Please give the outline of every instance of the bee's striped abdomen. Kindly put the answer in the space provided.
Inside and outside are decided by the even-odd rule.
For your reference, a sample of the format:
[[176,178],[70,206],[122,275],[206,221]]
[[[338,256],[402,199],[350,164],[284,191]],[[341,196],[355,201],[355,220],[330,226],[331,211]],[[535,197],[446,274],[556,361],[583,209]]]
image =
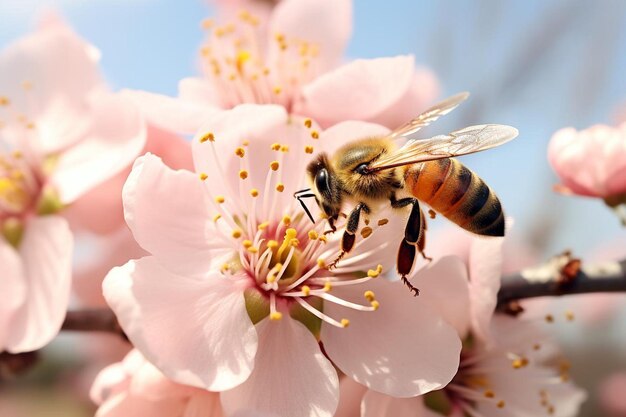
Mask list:
[[430,206],[436,211],[461,227],[476,234],[494,236],[504,236],[504,216],[499,199],[480,177],[456,160],[447,158],[421,163],[408,167],[405,174],[406,189],[417,198]]

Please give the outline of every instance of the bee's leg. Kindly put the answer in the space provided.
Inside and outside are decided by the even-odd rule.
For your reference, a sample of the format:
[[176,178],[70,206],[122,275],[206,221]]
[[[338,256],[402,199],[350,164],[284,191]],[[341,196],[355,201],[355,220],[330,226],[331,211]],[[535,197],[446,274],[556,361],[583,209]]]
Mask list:
[[397,272],[401,275],[403,283],[413,292],[415,296],[419,295],[419,289],[412,285],[407,278],[413,267],[417,249],[423,254],[423,250],[425,243],[425,220],[417,199],[413,198],[404,198],[397,200],[394,194],[390,199],[393,208],[402,208],[412,204],[411,211],[405,229],[405,235],[399,247],[397,263]]
[[348,217],[346,228],[342,236],[341,245],[341,251],[337,258],[328,266],[329,270],[336,266],[337,262],[342,259],[345,254],[349,252],[353,248],[360,220],[361,211],[366,213],[370,213],[369,207],[364,203],[358,203],[350,213]]
[[337,229],[335,225],[335,221],[337,220],[337,216],[332,216],[334,217],[329,217],[327,221],[328,221],[328,223],[331,228],[331,229],[324,232],[324,235],[332,233],[334,233]]

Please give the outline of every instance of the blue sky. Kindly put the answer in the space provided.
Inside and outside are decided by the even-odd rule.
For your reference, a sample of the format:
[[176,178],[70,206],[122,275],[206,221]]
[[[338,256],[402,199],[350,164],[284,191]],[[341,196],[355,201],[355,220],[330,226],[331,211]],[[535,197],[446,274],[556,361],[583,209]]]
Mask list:
[[[449,0],[368,2],[355,0],[355,32],[347,54],[351,57],[372,57],[413,53],[419,63],[433,68],[439,76],[445,95],[466,89],[472,93],[472,99],[453,115],[438,124],[431,132],[450,130],[466,125],[490,122],[512,124],[522,132],[517,140],[499,149],[465,158],[464,162],[476,171],[498,192],[508,213],[517,219],[516,233],[538,239],[546,255],[569,247],[582,255],[599,244],[624,234],[614,216],[599,201],[567,198],[553,194],[550,187],[557,181],[546,162],[545,149],[551,133],[563,126],[585,127],[598,122],[610,122],[616,106],[626,100],[626,2],[581,0],[502,2],[495,0],[461,1]],[[38,11],[44,6],[52,6],[61,11],[78,32],[101,49],[103,69],[113,88],[135,88],[175,95],[177,80],[196,73],[194,64],[198,46],[202,38],[199,22],[211,12],[200,0],[56,0],[0,0],[0,47],[28,31]],[[556,234],[546,240],[540,236],[547,227],[555,227]]]

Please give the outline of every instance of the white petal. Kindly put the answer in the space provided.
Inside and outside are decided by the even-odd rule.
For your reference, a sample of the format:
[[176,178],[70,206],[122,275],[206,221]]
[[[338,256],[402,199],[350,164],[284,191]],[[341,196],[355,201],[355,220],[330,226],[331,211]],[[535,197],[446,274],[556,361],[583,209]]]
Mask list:
[[227,415],[255,411],[277,416],[304,417],[331,417],[337,406],[339,393],[337,373],[329,361],[325,358],[312,334],[300,323],[287,317],[277,321],[263,320],[257,326],[259,337],[259,345],[254,370],[246,382],[234,389],[222,393],[222,404]]
[[331,294],[352,302],[367,304],[362,293],[368,289],[373,290],[381,308],[372,312],[357,311],[328,302],[324,303],[324,313],[337,319],[346,318],[351,322],[347,328],[339,328],[323,323],[321,338],[328,356],[342,371],[360,383],[380,392],[399,397],[409,397],[422,394],[445,386],[457,372],[461,343],[456,331],[444,321],[442,317],[418,297],[413,297],[402,283],[378,279],[362,286],[333,288]]
[[252,370],[257,344],[257,335],[246,311],[241,284],[218,273],[207,273],[203,278],[189,278],[168,272],[152,257],[147,257],[113,269],[106,277],[103,286],[105,298],[116,314],[123,329],[135,347],[167,376],[180,383],[218,391],[232,388],[246,380]]
[[27,288],[26,300],[14,317],[11,326],[11,332],[7,341],[7,350],[14,353],[39,349],[51,341],[58,333],[65,317],[70,295],[73,239],[66,220],[58,216],[32,217],[27,223],[23,238],[19,246],[19,252],[22,259]]

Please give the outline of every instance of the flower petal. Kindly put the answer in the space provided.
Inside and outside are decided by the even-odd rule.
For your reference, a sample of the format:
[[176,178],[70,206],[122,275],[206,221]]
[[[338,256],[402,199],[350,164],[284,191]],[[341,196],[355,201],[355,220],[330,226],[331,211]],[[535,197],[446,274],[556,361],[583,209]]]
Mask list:
[[[108,234],[116,232],[121,227],[126,227],[122,202],[122,189],[133,165],[129,164],[128,168],[84,194],[70,205],[64,212],[65,217],[69,219],[72,229],[76,230],[85,229],[96,234]],[[146,146],[141,153],[150,152],[162,158],[165,164],[174,169],[193,169],[193,163],[191,152],[190,143],[178,135],[165,131],[154,126],[148,124]]]
[[490,330],[490,324],[497,302],[497,295],[500,288],[503,261],[502,250],[503,238],[494,237],[490,238],[475,238],[472,243],[469,262],[470,278],[469,293],[472,331],[475,337],[487,344],[489,343]]
[[222,404],[227,415],[253,411],[279,416],[301,417],[312,416],[332,416],[337,406],[339,393],[339,387],[337,374],[331,363],[325,358],[312,334],[300,323],[289,318],[284,318],[278,321],[272,321],[265,319],[258,324],[259,344],[254,370],[246,382],[234,389],[222,393]]
[[65,316],[70,296],[73,238],[65,219],[57,216],[47,216],[43,217],[34,217],[28,221],[23,238],[19,246],[19,252],[22,259],[27,288],[26,300],[12,320],[10,333],[7,342],[7,350],[13,353],[36,350],[50,342],[57,335]]
[[427,68],[423,67],[416,67],[411,84],[409,88],[403,96],[376,116],[371,119],[372,122],[378,123],[393,129],[398,127],[414,118],[424,110],[433,104],[438,95],[440,90],[438,81],[434,72]]
[[191,134],[195,133],[204,121],[209,117],[220,110],[214,105],[208,102],[192,101],[180,98],[176,98],[154,93],[136,90],[124,90],[119,93],[132,100],[141,110],[148,122],[163,129],[184,134]]
[[295,107],[296,113],[309,115],[325,127],[344,120],[371,120],[388,109],[406,95],[411,87],[414,71],[414,56],[397,56],[392,58],[362,59],[353,61],[319,77],[303,88],[302,96],[304,100]]
[[389,129],[383,126],[377,124],[361,121],[344,121],[334,125],[323,132],[320,136],[320,150],[332,155],[342,146],[352,141],[366,138],[383,136],[389,133]]
[[342,57],[352,32],[352,2],[348,0],[284,0],[275,7],[271,16],[269,25],[270,47],[270,62],[275,62],[280,54],[284,53],[274,38],[278,34],[285,36],[287,43],[291,40],[301,40],[317,48],[318,53],[314,58],[316,67],[322,72],[334,67]]
[[185,406],[184,400],[176,398],[168,398],[158,401],[147,399],[124,392],[113,397],[103,403],[96,412],[95,417],[120,417],[139,416],[162,417],[168,417],[180,415]]
[[26,279],[24,275],[24,269],[20,258],[18,252],[0,236],[0,265],[2,265],[2,279],[0,279],[0,292],[3,296],[3,300],[0,304],[0,350],[3,350],[9,331],[13,316],[25,300],[26,294]]
[[442,415],[429,410],[424,404],[423,397],[403,398],[395,398],[372,390],[368,390],[363,397],[361,417],[374,417],[383,416],[406,417],[441,417]]
[[[179,94],[179,99],[188,102],[196,103],[202,105],[218,108],[220,107],[220,98],[218,91],[210,81],[204,78],[192,77],[181,79],[178,86]],[[204,123],[204,120],[199,121]]]
[[338,406],[336,411],[334,417],[355,417],[361,415],[361,404],[363,396],[368,390],[366,387],[356,382],[350,378],[342,378],[340,381],[340,397]]
[[208,203],[199,178],[190,172],[182,170],[178,171],[171,170],[157,157],[150,153],[137,159],[123,190],[125,218],[136,240],[142,248],[156,256],[159,262],[171,271],[186,275],[194,274],[201,275],[210,270],[210,263],[216,253],[211,249],[219,246],[219,237],[215,231],[208,208]]
[[3,133],[16,140],[22,140],[18,136],[12,135],[10,131],[17,127],[16,134],[23,133],[23,116],[29,122],[33,122],[39,128],[45,126],[47,132],[53,131],[57,134],[27,135],[31,148],[43,153],[58,149],[74,142],[81,129],[76,127],[85,115],[87,106],[86,99],[89,92],[103,87],[104,83],[98,68],[99,53],[94,47],[80,38],[67,26],[59,22],[53,25],[45,25],[39,30],[18,40],[7,47],[0,54],[0,96],[8,98],[14,118],[2,118],[5,125]]
[[252,370],[257,344],[256,332],[247,314],[240,282],[228,279],[218,273],[207,273],[201,280],[173,274],[161,267],[154,257],[146,257],[114,269],[106,276],[103,286],[105,298],[116,314],[123,329],[136,348],[168,377],[180,383],[218,391],[232,388],[246,380]]
[[55,185],[61,200],[65,203],[70,203],[93,187],[107,180],[128,166],[137,156],[145,144],[146,136],[146,127],[138,109],[128,100],[116,94],[98,94],[94,100],[92,112],[93,116],[93,123],[90,130],[84,138],[74,146],[60,154],[57,164],[50,180]]
[[420,302],[428,303],[432,309],[439,312],[446,322],[457,330],[459,337],[464,338],[470,329],[470,305],[469,280],[466,266],[457,256],[445,256],[419,270],[410,281],[420,289]]
[[[424,302],[412,296],[403,284],[380,279],[369,282],[366,288],[373,291],[381,306],[376,312],[360,312],[328,302],[324,303],[324,313],[336,318],[346,318],[351,322],[348,328],[337,328],[326,323],[322,325],[321,339],[328,355],[339,368],[350,377],[374,390],[398,397],[409,397],[422,394],[445,386],[455,374],[458,368],[461,343],[455,330]],[[363,303],[363,287],[334,287],[331,294],[352,302]]]
[[181,417],[222,417],[223,415],[222,407],[219,394],[206,391],[196,391],[196,393],[189,398],[184,413]]

